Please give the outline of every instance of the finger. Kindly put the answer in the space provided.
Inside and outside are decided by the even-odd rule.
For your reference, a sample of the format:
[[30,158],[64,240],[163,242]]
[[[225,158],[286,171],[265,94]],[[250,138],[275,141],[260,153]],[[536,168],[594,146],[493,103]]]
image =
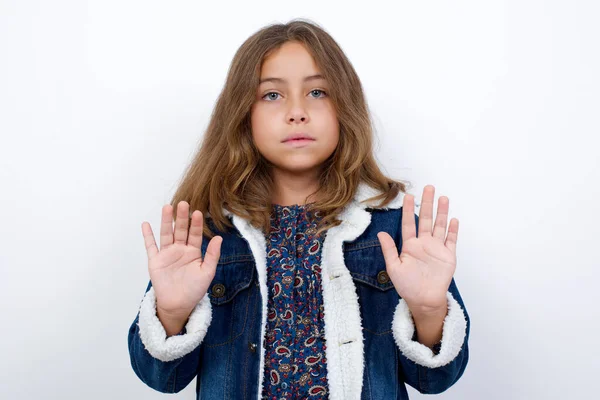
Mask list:
[[433,205],[435,190],[434,186],[430,185],[426,185],[423,191],[423,194],[421,208],[419,216],[419,224],[418,237],[424,234],[431,235],[432,231],[433,215]]
[[223,240],[221,236],[215,236],[210,241],[207,247],[206,253],[200,268],[204,269],[210,276],[214,276],[216,269],[217,264],[220,257],[221,244]]
[[203,215],[199,210],[195,210],[192,214],[191,223],[188,240],[188,244],[197,248],[201,249],[202,242],[203,224]]
[[386,265],[389,266],[393,264],[398,258],[398,250],[395,243],[393,239],[388,233],[384,232],[379,232],[377,235],[381,244],[382,251]]
[[415,218],[414,209],[414,196],[410,194],[405,194],[403,201],[402,223],[401,232],[402,236],[402,240],[405,241],[416,236]]
[[459,223],[458,219],[454,218],[450,221],[448,232],[445,243],[446,247],[453,251],[454,254],[456,254],[456,250],[458,231]]
[[175,224],[174,241],[175,244],[187,244],[188,231],[189,209],[188,203],[184,201],[180,201],[178,204]]
[[147,222],[142,222],[142,233],[144,238],[145,246],[148,258],[149,259],[155,256],[159,252],[156,244],[155,240],[150,224]]
[[447,223],[449,206],[449,200],[447,196],[442,196],[438,198],[438,207],[437,212],[433,234],[434,237],[444,241],[446,234]]
[[160,233],[160,248],[161,250],[166,247],[173,243],[173,216],[172,218],[173,211],[172,207],[169,203],[162,208],[161,226]]

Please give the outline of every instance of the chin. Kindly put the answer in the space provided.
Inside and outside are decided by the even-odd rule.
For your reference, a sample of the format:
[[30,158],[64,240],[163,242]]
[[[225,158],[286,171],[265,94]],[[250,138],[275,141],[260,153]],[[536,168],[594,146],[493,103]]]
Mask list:
[[301,173],[311,171],[319,167],[321,164],[316,162],[304,163],[293,163],[285,162],[283,163],[275,164],[276,167],[283,170],[294,173]]

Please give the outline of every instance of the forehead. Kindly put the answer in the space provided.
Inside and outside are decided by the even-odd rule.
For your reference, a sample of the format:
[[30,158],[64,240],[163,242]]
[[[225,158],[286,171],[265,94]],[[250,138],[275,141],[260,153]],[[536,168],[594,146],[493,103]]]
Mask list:
[[295,42],[287,42],[265,58],[261,67],[261,78],[270,77],[279,77],[292,79],[295,78],[303,78],[308,75],[313,75],[321,72],[310,53],[301,43]]

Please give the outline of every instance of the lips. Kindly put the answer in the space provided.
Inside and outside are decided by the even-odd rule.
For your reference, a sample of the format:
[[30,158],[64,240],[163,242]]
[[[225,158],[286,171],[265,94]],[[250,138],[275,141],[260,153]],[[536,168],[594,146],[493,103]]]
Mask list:
[[293,139],[287,140],[283,143],[288,142],[293,142],[310,141],[314,141],[314,139],[304,138],[301,138],[297,139]]
[[314,138],[309,135],[305,133],[296,133],[289,135],[282,141],[285,142],[292,140],[315,140]]

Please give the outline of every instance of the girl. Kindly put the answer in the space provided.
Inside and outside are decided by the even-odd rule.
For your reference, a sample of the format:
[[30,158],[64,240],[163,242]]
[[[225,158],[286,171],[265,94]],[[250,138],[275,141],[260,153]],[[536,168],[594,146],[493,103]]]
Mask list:
[[197,398],[210,399],[408,399],[405,383],[422,393],[441,393],[461,378],[468,361],[469,317],[453,278],[456,266],[457,219],[452,219],[446,236],[449,198],[440,196],[433,230],[434,187],[426,185],[419,217],[414,212],[414,199],[404,184],[386,177],[377,166],[372,150],[372,128],[364,94],[356,72],[336,42],[321,27],[304,19],[262,28],[243,43],[235,55],[200,148],[170,204],[163,206],[159,249],[147,221],[141,225],[147,251],[150,282],[128,336],[131,364],[139,379],[160,392],[179,392],[197,376]]

